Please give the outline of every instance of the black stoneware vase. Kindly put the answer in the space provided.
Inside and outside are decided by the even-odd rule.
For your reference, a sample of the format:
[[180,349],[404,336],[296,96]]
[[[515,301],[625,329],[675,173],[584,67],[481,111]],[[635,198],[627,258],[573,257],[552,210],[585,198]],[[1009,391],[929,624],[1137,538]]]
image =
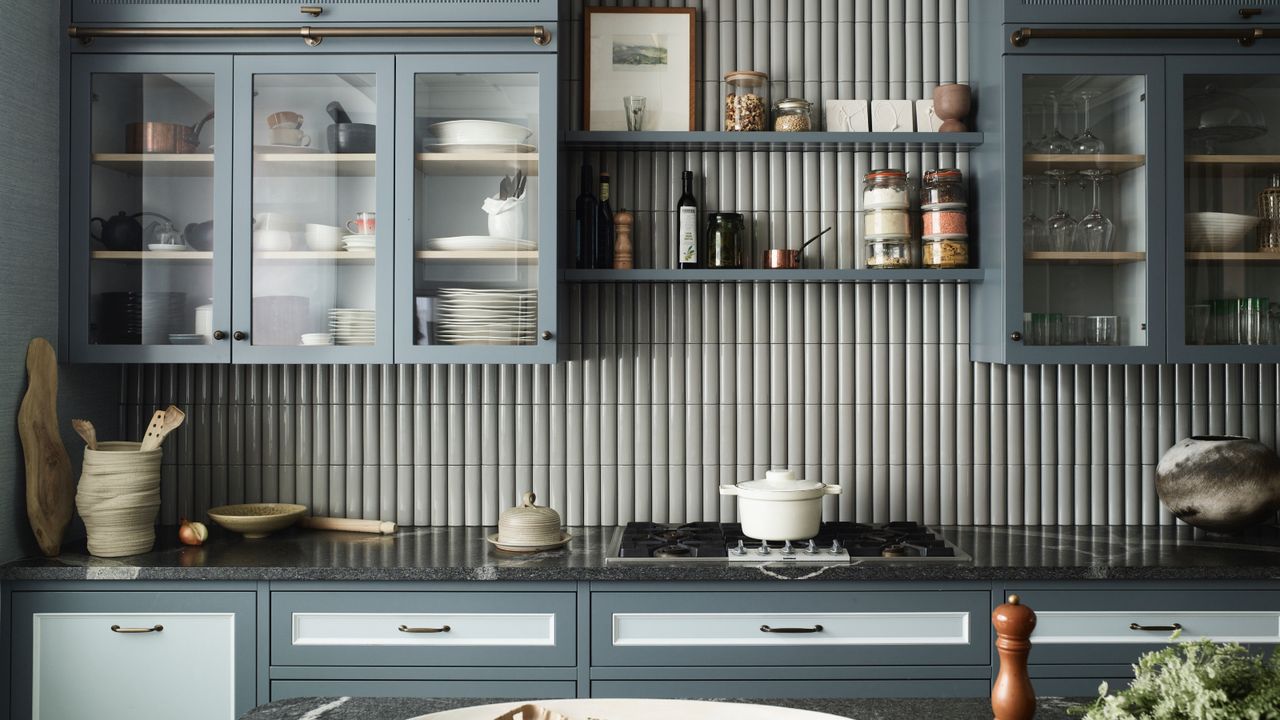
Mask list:
[[1162,502],[1176,517],[1189,524],[1211,531],[1226,532],[1243,529],[1272,517],[1280,508],[1280,457],[1266,445],[1250,438],[1235,436],[1192,436],[1177,443],[1164,454],[1157,467],[1156,490]]

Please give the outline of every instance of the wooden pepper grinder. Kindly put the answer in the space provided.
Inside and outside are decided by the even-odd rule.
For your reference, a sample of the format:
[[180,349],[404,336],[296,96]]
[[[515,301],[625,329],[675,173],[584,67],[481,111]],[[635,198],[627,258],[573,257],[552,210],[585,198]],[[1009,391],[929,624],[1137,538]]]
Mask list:
[[613,256],[613,269],[634,269],[633,248],[631,237],[634,219],[634,214],[623,209],[619,209],[613,216],[615,232],[615,246]]
[[996,646],[1000,659],[1000,669],[992,690],[991,704],[995,720],[1032,720],[1036,711],[1036,699],[1028,673],[1027,660],[1031,647],[1030,637],[1035,628],[1036,616],[1031,609],[1021,604],[1018,595],[1010,595],[1006,604],[999,605],[992,613],[992,622],[997,634]]

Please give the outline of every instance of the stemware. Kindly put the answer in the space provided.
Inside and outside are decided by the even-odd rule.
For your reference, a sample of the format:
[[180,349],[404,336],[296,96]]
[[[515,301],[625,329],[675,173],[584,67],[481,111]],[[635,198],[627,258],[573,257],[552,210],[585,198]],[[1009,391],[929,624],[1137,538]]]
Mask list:
[[1110,252],[1114,246],[1114,223],[1100,212],[1100,185],[1110,173],[1102,169],[1087,169],[1080,172],[1092,182],[1092,210],[1075,225],[1072,237],[1072,244],[1075,249],[1090,252]]
[[1078,93],[1081,105],[1081,131],[1072,138],[1074,152],[1080,154],[1101,154],[1105,152],[1105,143],[1093,133],[1090,116],[1090,102],[1098,93],[1086,90]]
[[1036,215],[1035,206],[1036,202],[1035,191],[1037,180],[1034,176],[1028,175],[1023,177],[1024,193],[1024,201],[1027,211],[1023,218],[1023,235],[1024,249],[1032,251],[1041,251],[1049,249],[1049,237],[1045,220]]
[[1043,141],[1039,144],[1038,148],[1041,153],[1052,154],[1072,154],[1073,146],[1070,140],[1062,134],[1060,128],[1059,105],[1059,99],[1056,92],[1050,91],[1045,94],[1045,101],[1049,108],[1052,121],[1051,127]]
[[[1029,154],[1040,152],[1040,148],[1048,140],[1047,123],[1047,110],[1044,103],[1025,106],[1024,111],[1027,115],[1028,121],[1027,138],[1023,146],[1024,153]],[[1039,132],[1033,137],[1031,136],[1030,119],[1034,117],[1039,117]]]
[[1071,250],[1071,242],[1077,222],[1069,213],[1066,206],[1065,189],[1071,172],[1060,169],[1051,169],[1045,171],[1051,182],[1056,184],[1057,194],[1057,210],[1046,221],[1050,250],[1060,252]]

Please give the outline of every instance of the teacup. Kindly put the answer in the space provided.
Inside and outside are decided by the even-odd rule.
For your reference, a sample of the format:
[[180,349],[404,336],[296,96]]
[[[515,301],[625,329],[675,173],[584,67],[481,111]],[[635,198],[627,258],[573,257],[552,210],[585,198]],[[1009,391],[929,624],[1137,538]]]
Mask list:
[[351,233],[361,235],[373,235],[376,231],[376,213],[369,211],[356,213],[355,219],[346,223],[346,227]]
[[271,142],[275,145],[308,147],[312,139],[300,129],[279,127],[270,129]]
[[280,111],[268,115],[267,120],[268,126],[273,129],[297,129],[301,127],[303,120],[303,116],[295,112],[289,111]]
[[305,227],[305,239],[308,247],[315,251],[327,252],[339,250],[342,246],[342,239],[345,232],[340,227],[308,223]]

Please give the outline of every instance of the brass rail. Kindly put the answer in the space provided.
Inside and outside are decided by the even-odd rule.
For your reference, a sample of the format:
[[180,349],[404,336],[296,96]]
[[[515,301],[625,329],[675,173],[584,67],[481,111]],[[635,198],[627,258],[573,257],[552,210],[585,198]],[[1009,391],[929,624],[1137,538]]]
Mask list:
[[309,26],[293,27],[286,26],[274,27],[85,27],[73,25],[67,28],[68,36],[89,45],[97,37],[135,38],[301,38],[308,46],[315,47],[328,37],[361,38],[371,37],[386,38],[514,38],[529,37],[538,45],[548,45],[551,40],[551,31],[541,25],[509,27],[340,27]]
[[1038,28],[1022,27],[1013,31],[1010,36],[1010,44],[1015,47],[1024,47],[1033,39],[1226,39],[1235,40],[1242,46],[1247,47],[1253,45],[1255,41],[1270,36],[1267,32],[1260,28],[1059,28]]

